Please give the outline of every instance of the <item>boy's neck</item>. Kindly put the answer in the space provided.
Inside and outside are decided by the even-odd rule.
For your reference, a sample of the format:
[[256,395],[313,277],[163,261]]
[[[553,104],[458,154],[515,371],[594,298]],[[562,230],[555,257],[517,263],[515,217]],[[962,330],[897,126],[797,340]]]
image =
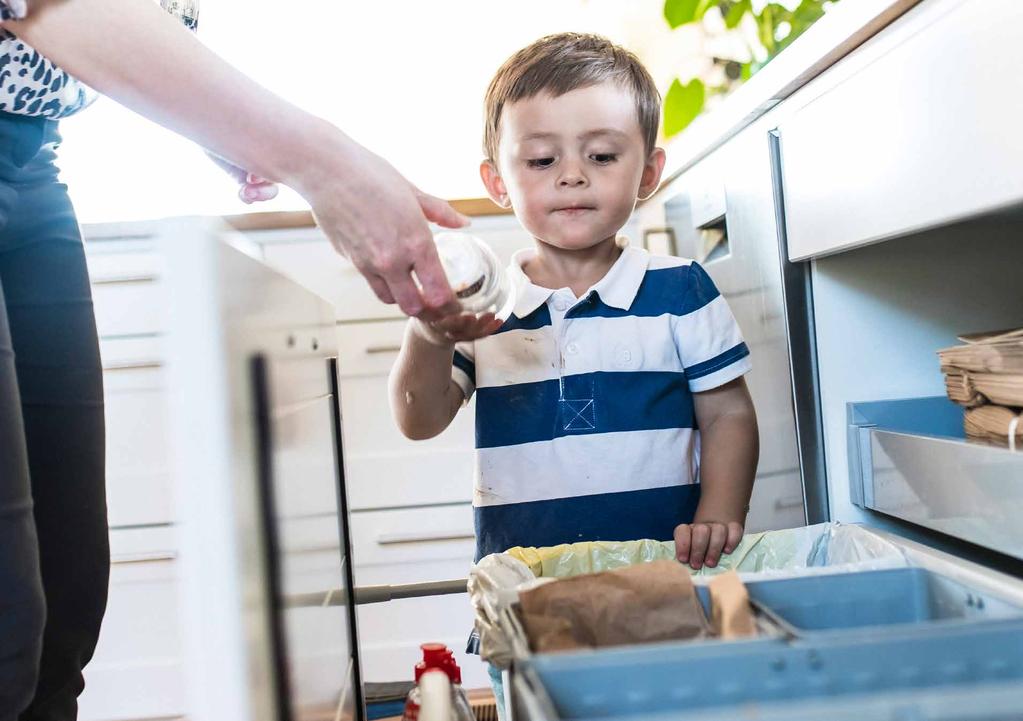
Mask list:
[[535,241],[537,254],[523,266],[523,270],[532,283],[545,288],[556,289],[568,287],[576,297],[580,297],[591,287],[603,278],[621,255],[622,249],[617,245],[615,237],[611,237],[588,248],[568,250],[555,247],[539,240]]

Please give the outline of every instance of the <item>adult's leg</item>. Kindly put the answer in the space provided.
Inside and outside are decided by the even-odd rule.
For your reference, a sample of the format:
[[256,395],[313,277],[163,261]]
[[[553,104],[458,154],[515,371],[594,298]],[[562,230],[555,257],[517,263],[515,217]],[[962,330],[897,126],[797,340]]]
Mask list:
[[91,294],[79,228],[65,187],[51,178],[19,187],[19,200],[0,241],[0,278],[4,283],[21,400],[47,615],[36,696],[21,717],[23,721],[73,721],[77,715],[77,698],[84,687],[82,670],[94,651],[106,603],[109,574],[109,551],[105,491],[105,450],[102,374]]
[[35,689],[45,612],[30,488],[28,463],[13,352],[7,320],[2,283],[0,283],[0,721],[12,721],[29,702]]

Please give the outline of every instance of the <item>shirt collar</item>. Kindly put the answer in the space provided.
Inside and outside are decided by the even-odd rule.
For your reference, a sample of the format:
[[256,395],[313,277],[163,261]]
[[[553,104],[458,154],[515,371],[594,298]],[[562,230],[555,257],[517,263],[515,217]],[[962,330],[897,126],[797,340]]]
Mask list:
[[[649,262],[649,253],[644,249],[626,246],[619,257],[605,276],[590,288],[584,296],[595,291],[605,304],[623,310],[628,310],[631,306],[645,275]],[[555,291],[533,284],[523,270],[522,266],[535,257],[536,251],[532,248],[526,248],[516,252],[513,256],[508,271],[516,296],[513,314],[521,319],[529,315],[546,302]]]

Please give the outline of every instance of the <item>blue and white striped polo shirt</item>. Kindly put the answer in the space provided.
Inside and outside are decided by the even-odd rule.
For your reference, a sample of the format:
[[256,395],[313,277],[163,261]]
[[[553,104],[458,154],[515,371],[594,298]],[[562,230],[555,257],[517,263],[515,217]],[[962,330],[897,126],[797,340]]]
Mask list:
[[552,290],[532,284],[521,267],[536,252],[530,248],[516,254],[509,269],[517,295],[513,314],[494,335],[456,347],[452,376],[468,398],[476,394],[476,460],[474,502],[478,557],[517,546],[547,546],[584,540],[671,539],[675,525],[692,520],[699,498],[699,440],[692,394],[714,388],[745,374],[750,368],[749,352],[729,307],[703,268],[691,260],[651,255],[644,250],[627,246],[605,277],[579,299],[568,289]]

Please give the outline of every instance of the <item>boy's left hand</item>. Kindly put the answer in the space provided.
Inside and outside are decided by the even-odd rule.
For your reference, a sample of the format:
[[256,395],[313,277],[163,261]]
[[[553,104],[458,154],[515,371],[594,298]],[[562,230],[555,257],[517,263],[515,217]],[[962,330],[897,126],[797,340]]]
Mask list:
[[722,553],[729,554],[734,551],[743,537],[744,529],[743,524],[736,522],[721,523],[715,522],[698,522],[690,524],[680,524],[674,531],[677,559],[682,563],[688,563],[695,571],[705,566],[713,568],[718,564]]

